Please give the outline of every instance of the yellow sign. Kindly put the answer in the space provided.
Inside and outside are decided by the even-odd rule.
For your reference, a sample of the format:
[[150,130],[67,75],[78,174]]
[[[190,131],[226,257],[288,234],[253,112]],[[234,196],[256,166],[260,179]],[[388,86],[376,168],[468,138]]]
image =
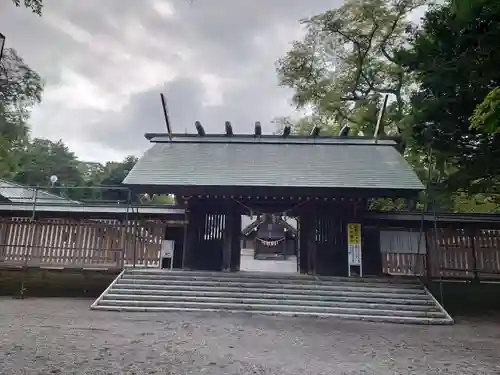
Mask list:
[[353,224],[348,224],[347,228],[348,232],[348,244],[351,245],[361,245],[361,225],[359,224],[355,224],[351,223]]

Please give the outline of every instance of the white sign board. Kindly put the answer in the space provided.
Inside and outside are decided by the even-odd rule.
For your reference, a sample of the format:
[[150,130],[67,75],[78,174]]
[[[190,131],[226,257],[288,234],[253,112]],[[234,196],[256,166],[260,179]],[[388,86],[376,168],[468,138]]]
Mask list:
[[360,266],[361,264],[361,245],[349,244],[348,247],[349,261],[349,265],[354,266]]
[[170,240],[164,240],[163,242],[162,240],[161,253],[162,258],[173,258],[174,254],[174,241]]
[[361,224],[356,223],[352,223],[347,225],[348,243],[348,257],[349,277],[351,274],[351,266],[360,266],[360,277],[362,273],[361,269],[362,265],[362,257],[361,234]]

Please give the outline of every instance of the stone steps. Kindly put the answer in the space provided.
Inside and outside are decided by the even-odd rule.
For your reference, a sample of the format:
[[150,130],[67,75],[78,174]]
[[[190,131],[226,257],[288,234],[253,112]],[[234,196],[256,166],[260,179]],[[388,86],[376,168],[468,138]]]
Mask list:
[[132,275],[137,277],[144,276],[167,279],[172,277],[176,278],[180,276],[192,278],[201,277],[215,279],[221,279],[226,280],[231,278],[235,278],[239,280],[251,279],[252,280],[281,280],[285,279],[290,282],[298,280],[301,281],[325,281],[330,282],[337,281],[359,283],[394,284],[399,285],[419,285],[414,279],[402,278],[401,279],[372,277],[358,278],[339,277],[327,276],[316,276],[294,273],[275,273],[255,272],[245,271],[236,273],[228,272],[200,271],[192,271],[188,270],[184,271],[178,270],[166,271],[155,269],[127,267],[127,272],[124,277]]
[[156,279],[154,278],[147,279],[128,276],[120,280],[125,284],[153,285],[158,286],[167,286],[173,288],[178,286],[201,287],[222,287],[248,289],[257,288],[264,286],[266,289],[293,290],[306,290],[312,292],[320,290],[329,291],[338,291],[350,290],[362,292],[373,292],[371,291],[398,294],[426,294],[423,290],[417,286],[412,288],[400,287],[395,285],[387,286],[384,284],[380,285],[362,284],[354,284],[347,282],[336,282],[328,284],[318,285],[311,283],[287,283],[283,281],[279,283],[268,282],[264,280],[253,281],[247,280],[238,281],[231,279],[226,281],[222,280],[215,280],[205,279],[207,280],[175,279],[165,280],[161,278]]
[[221,304],[244,306],[247,305],[270,305],[271,303],[275,305],[302,306],[309,308],[312,304],[316,307],[335,308],[350,308],[361,309],[365,307],[372,309],[381,309],[419,311],[425,311],[439,312],[436,306],[425,304],[417,305],[395,304],[385,303],[381,300],[377,302],[359,301],[361,302],[345,301],[317,300],[314,301],[301,299],[291,298],[285,300],[253,297],[248,296],[242,297],[199,296],[145,295],[112,293],[103,298],[103,302],[113,302],[117,301],[129,303],[133,302],[139,305],[146,303],[159,304],[160,307],[166,301],[182,305],[184,302],[189,303],[202,303],[222,305]]
[[379,295],[389,298],[393,297],[404,298],[429,299],[424,289],[417,290],[391,289],[379,288],[343,287],[340,285],[331,286],[322,288],[318,287],[314,288],[306,285],[302,288],[298,285],[285,285],[281,287],[256,283],[248,284],[229,283],[201,284],[195,285],[187,281],[180,283],[170,283],[172,284],[158,282],[146,283],[136,283],[126,280],[118,284],[116,288],[130,288],[146,290],[185,291],[193,290],[200,291],[210,291],[222,293],[231,292],[247,292],[266,293],[270,292],[285,295],[290,294],[333,295],[350,295],[352,294],[361,296],[374,295]]
[[287,293],[278,291],[271,293],[265,289],[254,289],[250,292],[242,291],[238,287],[228,291],[229,288],[210,290],[199,288],[196,290],[186,288],[182,289],[171,289],[167,288],[161,289],[153,288],[150,286],[144,286],[145,288],[137,289],[132,285],[123,284],[125,285],[116,285],[112,292],[115,295],[133,295],[139,298],[144,295],[154,299],[157,296],[163,299],[179,296],[192,297],[220,297],[221,293],[226,297],[231,298],[252,298],[269,299],[273,300],[282,298],[285,296],[289,299],[302,300],[306,301],[357,302],[377,303],[384,302],[392,304],[409,305],[434,305],[433,301],[429,299],[427,295],[419,295],[417,299],[410,295],[401,297],[388,294],[378,294],[354,293],[343,292],[343,294],[337,293],[322,293],[320,296],[314,293],[298,291],[291,293]]
[[175,271],[126,269],[92,305],[92,309],[116,311],[148,311],[153,312],[168,311],[223,311],[235,313],[247,312],[270,315],[332,317],[401,323],[439,324],[452,324],[453,320],[427,291],[424,287],[414,281],[367,278],[363,279],[316,277],[300,275],[241,273],[223,273],[192,271]]
[[142,307],[147,309],[151,307],[158,307],[177,308],[180,310],[187,308],[204,308],[212,310],[216,309],[234,311],[239,310],[256,312],[269,310],[278,311],[309,312],[314,315],[343,313],[352,314],[393,316],[437,318],[442,317],[442,313],[439,311],[422,310],[424,311],[405,310],[390,308],[389,304],[382,308],[378,304],[373,307],[363,303],[361,307],[352,307],[345,305],[339,307],[333,306],[303,305],[299,305],[292,303],[284,303],[287,301],[279,301],[281,304],[276,301],[272,303],[255,303],[259,301],[243,302],[244,301],[231,303],[220,300],[209,302],[181,300],[155,301],[147,300],[103,299],[102,302],[108,306],[116,306],[124,308],[131,306],[134,307]]
[[[349,279],[316,280],[312,278],[307,279],[289,280],[284,277],[280,279],[274,278],[251,278],[245,277],[239,278],[232,275],[227,277],[215,276],[191,276],[188,281],[192,285],[204,285],[208,282],[212,284],[223,283],[225,284],[230,283],[241,285],[260,283],[264,283],[273,287],[277,285],[279,287],[296,285],[300,287],[309,285],[315,288],[322,287],[332,287],[334,282],[341,282],[342,286],[349,287],[378,288],[382,287],[386,288],[403,289],[409,289],[420,290],[420,285],[415,283],[403,283],[399,284],[391,283],[386,283],[371,281],[356,282]],[[164,275],[158,276],[154,275],[134,274],[132,275],[124,275],[123,280],[130,280],[134,282],[147,281],[154,280],[159,283],[166,284],[172,284],[184,282],[184,279],[179,279],[179,275]]]

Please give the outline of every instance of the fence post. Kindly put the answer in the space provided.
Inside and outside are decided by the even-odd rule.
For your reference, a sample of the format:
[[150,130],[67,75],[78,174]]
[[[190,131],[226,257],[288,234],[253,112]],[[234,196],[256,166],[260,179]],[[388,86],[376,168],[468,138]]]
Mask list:
[[7,250],[8,240],[10,229],[10,225],[8,222],[0,221],[0,263],[4,261],[5,261],[6,252]]
[[138,226],[138,224],[137,226],[139,220],[137,218],[134,223],[134,229],[133,236],[134,234],[133,241],[133,268],[136,268],[137,247]]
[[475,236],[477,232],[480,232],[473,227],[471,228],[466,228],[467,234],[470,238],[471,244],[472,257],[473,265],[474,280],[475,282],[479,282],[480,281],[479,276],[477,258],[477,250]]
[[427,251],[426,256],[427,270],[429,281],[442,276],[441,270],[442,264],[441,258],[442,258],[441,250],[438,233],[439,229],[435,224],[432,228],[427,228],[426,232],[426,239]]
[[124,262],[126,251],[126,245],[129,241],[126,241],[127,237],[128,225],[128,221],[121,220],[120,222],[121,232],[121,247],[120,245],[121,251],[121,255],[118,259],[118,267],[121,269],[125,268],[124,267]]
[[25,239],[24,254],[24,258],[23,267],[26,268],[29,262],[31,254],[31,249],[33,244],[33,240],[35,232],[36,215],[36,211],[38,195],[38,190],[39,188],[38,185],[34,188],[33,204],[32,209],[32,214],[28,225],[28,229],[27,233],[29,237]]
[[432,280],[432,268],[433,262],[432,258],[431,253],[433,250],[433,246],[430,246],[431,242],[429,236],[430,238],[429,232],[425,229],[419,234],[425,238],[425,245],[426,249],[425,258],[425,276],[429,282],[430,281]]

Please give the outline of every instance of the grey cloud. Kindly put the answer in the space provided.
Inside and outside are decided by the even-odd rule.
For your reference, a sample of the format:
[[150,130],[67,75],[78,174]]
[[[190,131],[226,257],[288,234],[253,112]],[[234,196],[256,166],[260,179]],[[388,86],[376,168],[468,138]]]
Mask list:
[[273,118],[287,110],[288,106],[283,94],[279,93],[280,89],[274,83],[268,71],[256,71],[244,86],[228,91],[224,98],[224,106],[203,106],[203,85],[195,78],[180,78],[161,87],[157,87],[147,92],[135,95],[131,100],[129,104],[120,115],[112,115],[92,125],[92,130],[87,133],[87,139],[93,142],[101,142],[108,147],[142,151],[147,147],[147,143],[143,138],[144,133],[151,132],[166,132],[159,94],[164,93],[167,97],[169,112],[173,130],[177,133],[195,133],[194,122],[201,121],[206,131],[212,133],[218,133],[223,132],[225,121],[230,121],[235,132],[246,133],[252,131],[255,121],[261,121],[264,127],[264,132],[269,133],[274,132],[275,126],[270,122]]
[[152,38],[166,38],[163,50],[146,47],[137,53],[154,52],[168,60],[176,52],[171,49],[176,47],[175,42],[179,41],[196,51],[201,64],[217,69],[226,69],[230,67],[239,71],[251,65],[253,61],[259,58],[259,47],[253,43],[253,37],[259,34],[265,34],[278,25],[298,25],[298,20],[325,10],[335,5],[335,1],[317,0],[310,2],[303,0],[272,1],[266,0],[192,0],[172,0],[177,15],[171,19],[162,19],[145,1],[125,0],[109,0],[105,2],[94,0],[88,0],[60,7],[56,6],[61,0],[50,6],[50,11],[63,17],[67,17],[78,26],[94,33],[97,40],[101,34],[111,36],[121,43],[126,43],[124,29],[131,33],[138,32],[131,23],[133,19],[146,28]]
[[[60,77],[60,67],[66,61],[67,57],[76,54],[81,55],[81,50],[70,37],[49,26],[45,20],[41,19],[35,15],[23,9],[11,9],[12,5],[8,9],[4,9],[6,4],[4,3],[0,10],[0,23],[1,31],[6,37],[6,47],[15,48],[26,63],[42,75],[44,79],[52,84],[58,84]],[[56,44],[58,48],[53,48]]]
[[[177,132],[184,132],[184,127],[194,122],[193,118],[201,115],[202,109],[203,88],[200,81],[187,78],[180,78],[170,83],[133,96],[128,106],[118,115],[112,114],[93,124],[86,134],[86,139],[93,142],[102,142],[106,147],[141,150],[148,145],[143,136],[148,132],[165,132],[165,125],[160,98],[160,93],[168,95],[167,100],[172,124]],[[110,143],[114,139],[117,143]]]
[[[222,132],[225,119],[231,121],[236,132],[250,132],[256,119],[263,122],[266,133],[275,130],[269,122],[275,117],[293,113],[293,108],[287,103],[291,92],[277,86],[274,62],[286,49],[286,40],[276,34],[277,29],[290,30],[289,42],[295,38],[299,20],[340,4],[341,0],[191,0],[170,0],[177,12],[172,18],[162,19],[147,0],[89,0],[81,1],[47,0],[44,17],[40,18],[0,1],[0,19],[1,31],[8,35],[8,43],[16,48],[30,65],[42,74],[50,88],[56,88],[63,83],[60,76],[63,69],[68,69],[80,75],[108,96],[116,93],[121,101],[113,111],[93,108],[72,108],[70,104],[45,100],[32,120],[36,135],[102,145],[103,149],[140,153],[148,146],[143,137],[144,132],[164,131],[164,123],[158,94],[163,91],[168,97],[174,131],[194,131],[194,121],[200,120],[209,132]],[[141,84],[135,64],[143,59],[140,74],[146,74],[144,64],[159,64],[178,75],[174,79],[157,73],[158,81],[144,89],[122,88],[132,76],[136,80],[129,84]],[[205,88],[201,80],[203,73],[229,80],[227,85],[223,84],[223,106],[204,106]],[[92,35],[91,44],[108,46],[98,51],[90,45],[76,41],[53,25],[53,19],[65,20]],[[130,53],[133,58],[132,62],[115,67],[115,53]],[[264,41],[264,45],[255,42],[256,36]],[[79,98],[67,98],[74,103]],[[186,57],[186,50],[194,55]]]

